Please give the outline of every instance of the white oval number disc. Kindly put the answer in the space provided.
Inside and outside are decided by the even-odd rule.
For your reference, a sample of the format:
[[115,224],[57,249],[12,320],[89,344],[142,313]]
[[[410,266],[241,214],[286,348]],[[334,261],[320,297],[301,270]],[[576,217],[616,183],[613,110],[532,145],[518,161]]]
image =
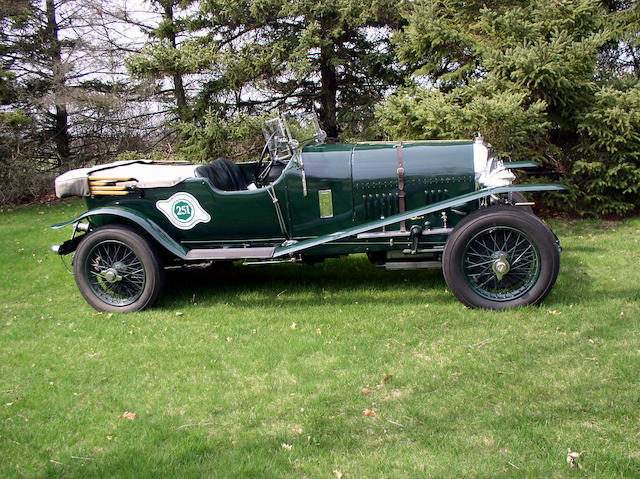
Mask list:
[[173,225],[180,229],[185,230],[191,229],[199,223],[206,223],[212,220],[210,216],[201,206],[196,198],[188,193],[181,192],[173,195],[169,198],[165,200],[160,200],[156,202],[156,206],[169,220]]

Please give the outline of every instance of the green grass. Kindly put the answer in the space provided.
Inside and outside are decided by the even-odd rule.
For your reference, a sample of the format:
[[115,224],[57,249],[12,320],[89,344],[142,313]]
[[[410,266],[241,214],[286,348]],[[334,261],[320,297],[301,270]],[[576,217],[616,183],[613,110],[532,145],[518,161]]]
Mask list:
[[[564,246],[559,282],[542,306],[500,313],[465,309],[448,291],[440,271],[390,272],[374,269],[363,256],[311,266],[293,265],[250,267],[172,275],[155,309],[134,315],[98,314],[83,301],[73,280],[47,246],[65,239],[71,230],[51,231],[47,225],[70,218],[83,210],[80,201],[50,206],[36,206],[0,213],[0,477],[280,477],[335,478],[386,477],[640,477],[640,342],[639,338],[640,218],[612,224],[598,221],[552,222]],[[579,467],[570,468],[566,461],[567,449],[583,452]],[[136,413],[134,421],[119,417],[126,411]]]

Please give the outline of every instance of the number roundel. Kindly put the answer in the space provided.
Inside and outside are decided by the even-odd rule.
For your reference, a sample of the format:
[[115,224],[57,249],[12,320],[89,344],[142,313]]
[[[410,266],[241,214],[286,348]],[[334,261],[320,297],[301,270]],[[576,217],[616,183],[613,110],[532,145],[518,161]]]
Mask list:
[[211,220],[211,216],[204,210],[195,197],[188,193],[181,192],[173,195],[169,198],[165,200],[156,201],[156,206],[167,218],[173,225],[180,229],[186,230],[191,229],[199,223],[206,223]]

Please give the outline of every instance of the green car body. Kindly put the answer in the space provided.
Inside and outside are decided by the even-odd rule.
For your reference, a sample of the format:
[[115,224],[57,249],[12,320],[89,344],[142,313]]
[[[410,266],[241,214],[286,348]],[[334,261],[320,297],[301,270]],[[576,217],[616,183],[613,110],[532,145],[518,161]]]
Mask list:
[[[288,154],[282,156],[272,144],[274,136],[269,137],[270,162],[266,165],[254,162],[236,164],[244,176],[254,183],[263,175],[262,185],[230,192],[216,187],[210,178],[198,173],[197,165],[136,162],[76,170],[57,179],[58,196],[77,194],[86,196],[87,212],[54,228],[75,224],[76,230],[87,232],[56,248],[61,255],[74,251],[96,232],[102,231],[103,243],[92,238],[97,245],[81,257],[95,266],[79,265],[74,257],[75,274],[84,297],[97,309],[134,310],[152,305],[157,291],[148,298],[138,290],[130,299],[120,300],[130,292],[119,292],[126,268],[116,261],[107,268],[104,249],[110,247],[108,229],[136,236],[158,257],[157,264],[145,265],[138,245],[128,245],[145,270],[172,264],[209,261],[240,260],[247,262],[314,261],[333,256],[365,252],[376,263],[389,269],[427,267],[441,264],[448,242],[459,225],[484,212],[522,215],[532,228],[549,229],[529,212],[521,193],[566,189],[561,185],[512,185],[510,167],[490,157],[490,152],[481,141],[380,142],[341,144],[324,143],[320,134],[304,147],[289,135],[278,140],[289,145]],[[498,280],[493,293],[478,304],[456,295],[470,306],[499,308],[538,303],[545,296],[522,300],[522,292],[502,298]],[[487,256],[494,266],[507,256],[515,241],[503,234],[504,248]],[[147,175],[162,177],[155,184],[122,172]],[[525,226],[524,238],[529,238],[533,249],[542,250],[550,245],[537,245]],[[517,279],[508,289],[522,289],[528,280]],[[542,272],[544,254],[533,261]],[[512,166],[523,169],[536,163],[519,163]],[[545,280],[555,282],[557,271]],[[138,289],[149,287],[148,277]],[[112,244],[129,243],[120,237]],[[475,280],[467,274],[467,284]]]

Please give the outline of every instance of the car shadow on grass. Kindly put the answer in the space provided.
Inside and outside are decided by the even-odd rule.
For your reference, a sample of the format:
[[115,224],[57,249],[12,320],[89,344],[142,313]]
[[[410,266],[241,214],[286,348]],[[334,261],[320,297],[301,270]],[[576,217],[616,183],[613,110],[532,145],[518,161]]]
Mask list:
[[169,272],[159,306],[188,302],[195,296],[199,302],[221,302],[239,306],[285,304],[342,304],[347,300],[354,299],[361,304],[392,303],[450,303],[457,300],[449,293],[445,293],[446,284],[440,269],[399,271],[389,271],[373,266],[365,258],[344,260],[330,260],[314,265],[298,265],[286,264],[262,266],[245,266],[237,265],[222,267],[213,267],[201,270]]
[[[357,301],[360,306],[383,304],[395,304],[418,305],[427,303],[443,306],[459,304],[456,298],[449,292],[440,269],[390,271],[375,267],[364,257],[350,257],[346,260],[330,259],[316,265],[286,264],[255,266],[243,266],[239,264],[216,265],[205,269],[167,272],[167,280],[158,307],[172,308],[196,301],[201,305],[226,304],[236,307],[308,306],[331,305],[342,305]],[[638,301],[639,295],[637,288],[609,289],[595,286],[588,267],[573,251],[563,254],[558,281],[551,293],[542,304],[543,308],[558,308],[589,301],[598,301],[617,298],[630,301]],[[584,249],[593,250],[598,248],[586,247]]]

